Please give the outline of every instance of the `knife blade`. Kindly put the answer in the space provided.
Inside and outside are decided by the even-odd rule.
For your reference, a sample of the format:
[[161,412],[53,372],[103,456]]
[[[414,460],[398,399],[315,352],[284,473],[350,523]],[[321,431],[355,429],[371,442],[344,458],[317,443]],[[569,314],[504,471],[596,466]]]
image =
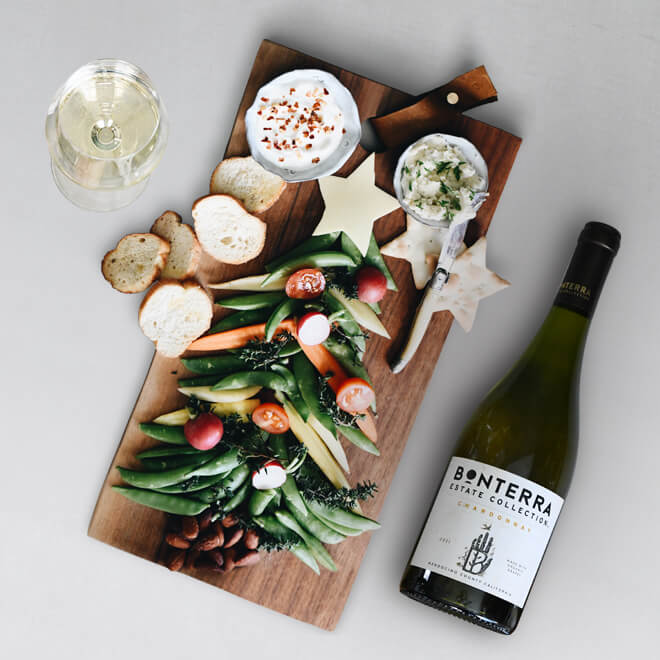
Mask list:
[[391,364],[392,373],[400,373],[413,357],[423,338],[436,308],[437,296],[449,279],[454,262],[461,248],[470,219],[465,219],[450,226],[439,257],[435,271],[426,286],[412,322],[410,333],[401,353]]

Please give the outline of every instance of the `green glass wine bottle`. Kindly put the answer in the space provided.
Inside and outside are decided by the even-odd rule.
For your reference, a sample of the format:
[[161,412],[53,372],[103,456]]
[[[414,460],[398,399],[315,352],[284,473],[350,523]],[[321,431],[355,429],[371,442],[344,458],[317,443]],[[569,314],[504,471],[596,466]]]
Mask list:
[[585,224],[568,269],[552,307],[541,328],[518,362],[488,394],[463,430],[400,585],[401,592],[411,598],[500,633],[509,634],[515,630],[564,501],[573,473],[577,449],[579,377],[586,332],[603,284],[620,243],[620,232],[607,224],[592,222]]

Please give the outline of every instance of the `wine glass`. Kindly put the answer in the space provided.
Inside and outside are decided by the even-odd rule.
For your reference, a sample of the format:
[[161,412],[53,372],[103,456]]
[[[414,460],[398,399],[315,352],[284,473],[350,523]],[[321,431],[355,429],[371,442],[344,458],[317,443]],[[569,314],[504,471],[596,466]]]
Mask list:
[[46,122],[46,135],[51,158],[51,168],[55,182],[65,197],[82,208],[98,211],[114,210],[130,204],[143,192],[164,151],[168,135],[168,123],[165,108],[151,81],[145,72],[137,66],[118,59],[100,59],[89,63],[76,70],[56,93],[49,107]]

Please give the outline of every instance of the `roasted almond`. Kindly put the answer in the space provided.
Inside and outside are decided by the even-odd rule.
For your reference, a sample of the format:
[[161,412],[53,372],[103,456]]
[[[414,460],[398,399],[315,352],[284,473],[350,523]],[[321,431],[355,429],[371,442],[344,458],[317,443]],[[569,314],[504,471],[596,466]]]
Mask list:
[[182,536],[174,532],[169,532],[165,538],[167,544],[173,547],[181,549],[186,549],[190,547],[190,541]]
[[229,572],[234,568],[235,564],[236,553],[235,548],[230,548],[232,549],[227,549],[223,551],[224,560],[224,564],[223,568],[225,572]]
[[199,524],[196,518],[192,516],[187,516],[182,519],[181,529],[182,528],[181,535],[188,540],[192,540],[196,539],[199,533]]
[[228,530],[227,536],[225,538],[224,548],[230,548],[238,543],[243,536],[244,532],[243,528],[237,527],[231,530]]
[[222,567],[224,563],[224,557],[221,549],[217,548],[209,551],[207,555],[211,561],[215,563],[217,567]]
[[247,549],[252,550],[256,550],[258,546],[259,542],[259,535],[257,531],[253,529],[248,529],[245,533],[244,540],[244,544]]
[[195,564],[200,555],[200,551],[193,546],[190,550],[187,551],[185,558],[185,568],[193,568]]
[[238,518],[232,513],[230,513],[222,519],[222,526],[226,528],[232,527],[236,525],[238,522]]
[[219,546],[222,547],[225,541],[225,531],[220,521],[216,521],[213,525],[215,531],[219,538]]
[[211,510],[207,509],[201,514],[200,514],[198,518],[199,530],[202,531],[206,529],[210,526],[213,514]]
[[221,540],[219,536],[213,528],[203,536],[196,541],[193,547],[198,550],[203,552],[219,547],[221,544]]
[[169,554],[166,563],[167,568],[172,571],[179,571],[183,567],[186,557],[186,551],[182,549],[173,549]]
[[260,559],[260,554],[255,550],[250,550],[239,558],[235,560],[235,567],[241,567],[250,566],[256,564]]

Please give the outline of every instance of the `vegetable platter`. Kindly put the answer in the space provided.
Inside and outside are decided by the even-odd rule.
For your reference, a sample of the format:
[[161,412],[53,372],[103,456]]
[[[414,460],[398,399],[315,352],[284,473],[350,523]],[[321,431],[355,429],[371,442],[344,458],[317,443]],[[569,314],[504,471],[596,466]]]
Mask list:
[[[206,285],[270,272],[268,286],[217,293],[215,328],[194,343],[183,359],[155,356],[99,496],[88,531],[92,537],[149,560],[164,562],[164,534],[185,537],[186,529],[169,529],[171,514],[208,518],[200,524],[209,525],[211,502],[218,502],[215,528],[226,545],[242,535],[244,569],[225,572],[182,564],[181,571],[246,599],[324,629],[336,628],[387,492],[452,321],[448,312],[434,315],[421,350],[402,374],[393,375],[387,363],[404,342],[419,297],[406,262],[394,259],[374,265],[390,278],[384,298],[376,306],[365,301],[354,307],[342,273],[356,263],[354,247],[340,235],[309,238],[323,215],[323,202],[317,181],[289,184],[277,202],[262,216],[267,225],[266,245],[259,257],[241,266],[228,266],[203,255],[198,277]],[[296,69],[320,69],[334,74],[354,96],[361,119],[400,109],[413,100],[409,95],[267,40],[260,45],[225,153],[229,156],[248,154],[244,116],[260,87],[280,74]],[[521,141],[517,137],[473,119],[458,115],[446,129],[475,143],[489,165],[489,201],[479,211],[465,242],[469,244],[486,233]],[[325,290],[311,301],[282,289],[290,274],[304,268],[325,273]],[[372,258],[381,256],[376,248],[405,228],[405,214],[399,208],[375,222]],[[392,178],[400,149],[375,155],[375,185],[393,195]],[[336,175],[347,176],[369,155],[359,145]],[[262,560],[252,565],[258,534],[264,551],[271,544],[284,546],[284,552],[261,552]],[[248,512],[254,531],[239,529],[240,511]],[[321,316],[332,320],[332,332],[326,340]],[[316,285],[314,271],[300,287]],[[342,507],[336,506],[337,492],[347,496]],[[368,291],[380,285],[362,282]],[[312,344],[300,350],[303,337]],[[360,265],[369,267],[369,252]],[[191,487],[188,500],[180,494]],[[361,331],[368,326],[368,340]]]

